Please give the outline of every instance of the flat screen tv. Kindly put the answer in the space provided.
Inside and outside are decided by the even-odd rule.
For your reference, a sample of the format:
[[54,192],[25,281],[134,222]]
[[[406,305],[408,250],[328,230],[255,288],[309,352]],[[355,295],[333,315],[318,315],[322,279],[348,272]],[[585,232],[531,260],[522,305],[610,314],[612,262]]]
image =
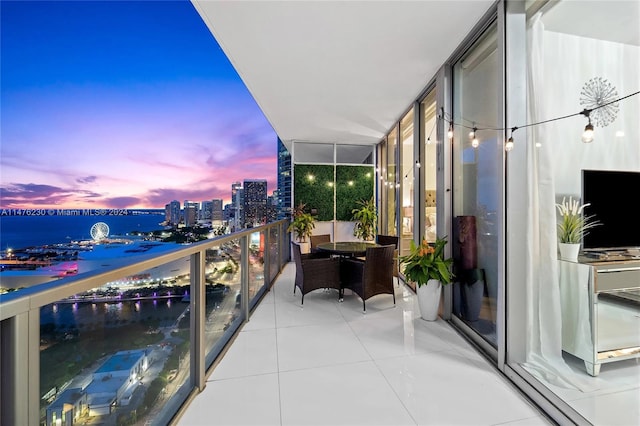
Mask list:
[[640,247],[640,214],[636,206],[640,196],[640,171],[586,170],[582,170],[582,203],[590,205],[584,208],[584,215],[594,215],[600,225],[590,229],[583,239],[582,248],[586,250],[610,250]]

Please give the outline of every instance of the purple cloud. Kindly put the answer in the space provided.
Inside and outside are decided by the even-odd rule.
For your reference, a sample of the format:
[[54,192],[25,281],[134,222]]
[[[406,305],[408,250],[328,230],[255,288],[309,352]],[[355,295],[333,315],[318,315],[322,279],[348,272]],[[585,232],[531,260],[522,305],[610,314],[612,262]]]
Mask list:
[[81,183],[92,183],[96,181],[97,177],[98,176],[87,176],[85,177],[81,177],[76,179],[76,182]]

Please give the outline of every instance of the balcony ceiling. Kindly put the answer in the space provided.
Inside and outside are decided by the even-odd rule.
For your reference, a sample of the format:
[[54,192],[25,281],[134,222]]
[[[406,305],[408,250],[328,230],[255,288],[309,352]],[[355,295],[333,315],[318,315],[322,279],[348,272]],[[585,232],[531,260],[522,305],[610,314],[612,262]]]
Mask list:
[[210,30],[280,138],[288,145],[292,140],[327,143],[372,144],[378,143],[423,90],[428,82],[494,2],[493,0],[449,1],[227,1],[191,0],[194,6]]

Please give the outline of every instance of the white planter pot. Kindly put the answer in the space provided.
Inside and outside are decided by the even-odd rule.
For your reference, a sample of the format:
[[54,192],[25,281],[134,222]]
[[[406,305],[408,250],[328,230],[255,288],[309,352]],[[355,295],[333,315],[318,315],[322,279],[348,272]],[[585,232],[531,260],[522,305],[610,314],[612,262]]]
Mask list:
[[300,246],[301,254],[306,254],[310,253],[310,243],[308,242],[298,242],[297,244]]
[[416,290],[419,308],[420,308],[421,317],[425,320],[430,321],[435,321],[438,317],[438,310],[440,302],[442,285],[441,285],[440,281],[432,279],[428,281],[426,285],[417,286]]
[[574,243],[559,243],[560,255],[561,259],[571,261],[577,261],[580,248],[580,244]]

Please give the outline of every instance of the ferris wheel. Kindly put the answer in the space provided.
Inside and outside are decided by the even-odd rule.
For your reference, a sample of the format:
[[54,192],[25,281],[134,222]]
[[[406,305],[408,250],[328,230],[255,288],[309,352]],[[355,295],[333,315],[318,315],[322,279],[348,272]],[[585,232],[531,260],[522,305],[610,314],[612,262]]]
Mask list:
[[108,237],[109,235],[109,226],[103,222],[99,222],[92,225],[90,232],[91,237],[95,241],[99,241]]

